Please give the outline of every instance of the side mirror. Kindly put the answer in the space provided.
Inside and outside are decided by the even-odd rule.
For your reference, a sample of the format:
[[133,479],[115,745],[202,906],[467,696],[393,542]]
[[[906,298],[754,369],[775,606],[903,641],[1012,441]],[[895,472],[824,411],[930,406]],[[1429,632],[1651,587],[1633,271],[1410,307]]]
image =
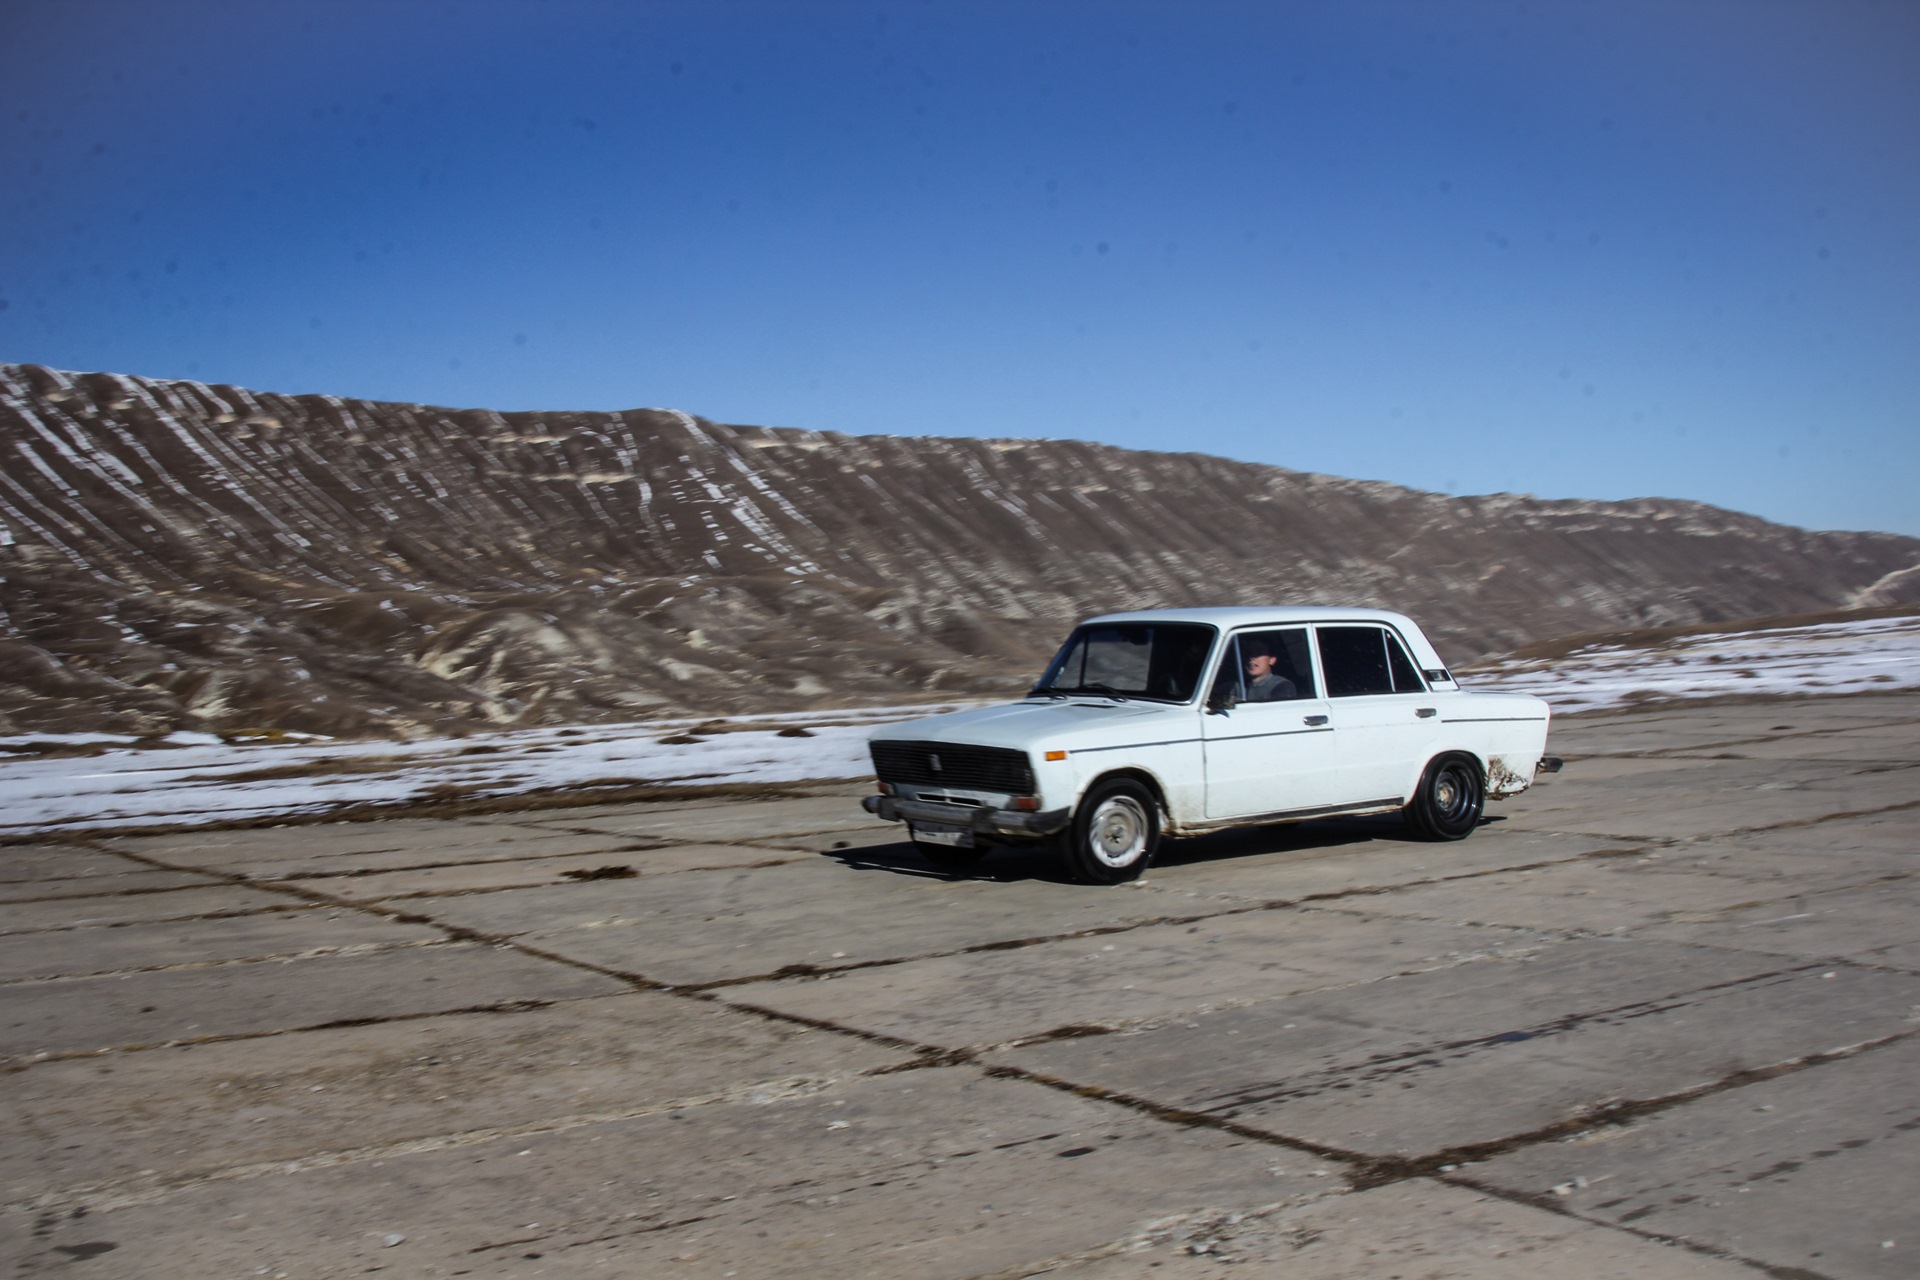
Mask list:
[[1230,691],[1218,695],[1210,699],[1207,704],[1207,713],[1212,714],[1223,714],[1230,711],[1236,706],[1238,701],[1234,694]]

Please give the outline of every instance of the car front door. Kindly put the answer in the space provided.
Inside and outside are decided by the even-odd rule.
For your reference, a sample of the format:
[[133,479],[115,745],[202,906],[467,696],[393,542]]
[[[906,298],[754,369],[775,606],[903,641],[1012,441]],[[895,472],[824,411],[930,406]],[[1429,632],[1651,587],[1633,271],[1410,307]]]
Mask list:
[[[1318,688],[1309,651],[1306,627],[1247,630],[1227,636],[1202,720],[1206,770],[1205,809],[1207,819],[1251,818],[1300,810],[1309,811],[1337,803],[1332,797],[1335,758],[1331,745],[1328,703]],[[1247,670],[1257,653],[1271,658],[1256,675]]]

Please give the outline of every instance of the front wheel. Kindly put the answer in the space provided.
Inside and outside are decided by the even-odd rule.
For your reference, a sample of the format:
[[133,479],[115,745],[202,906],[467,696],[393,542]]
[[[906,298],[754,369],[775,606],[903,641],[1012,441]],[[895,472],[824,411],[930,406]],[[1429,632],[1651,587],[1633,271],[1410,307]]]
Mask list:
[[1429,764],[1414,794],[1403,810],[1408,825],[1423,838],[1436,841],[1452,841],[1466,838],[1478,824],[1485,808],[1484,780],[1478,762],[1469,756],[1457,754],[1438,757]]
[[1122,778],[1099,784],[1089,791],[1078,808],[1065,842],[1067,863],[1075,878],[1085,883],[1107,885],[1122,883],[1138,876],[1146,868],[1156,850],[1160,834],[1158,806],[1146,789],[1137,782]]

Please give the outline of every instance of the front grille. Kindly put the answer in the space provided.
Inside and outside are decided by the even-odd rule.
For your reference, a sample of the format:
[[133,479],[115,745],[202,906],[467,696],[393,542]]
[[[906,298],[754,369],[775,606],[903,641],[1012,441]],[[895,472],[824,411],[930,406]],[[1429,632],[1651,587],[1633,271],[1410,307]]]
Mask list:
[[918,786],[933,785],[1023,795],[1034,793],[1033,775],[1027,754],[1019,750],[952,743],[895,740],[871,742],[870,749],[877,778],[883,782]]

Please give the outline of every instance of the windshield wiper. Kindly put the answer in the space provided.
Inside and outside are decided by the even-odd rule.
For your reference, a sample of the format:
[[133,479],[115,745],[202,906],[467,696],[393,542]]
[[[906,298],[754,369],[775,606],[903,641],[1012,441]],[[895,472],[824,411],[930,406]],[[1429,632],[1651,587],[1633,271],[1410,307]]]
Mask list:
[[1050,686],[1035,689],[1033,693],[1063,697],[1081,694],[1096,694],[1124,702],[1129,700],[1130,696],[1100,682],[1075,686]]

